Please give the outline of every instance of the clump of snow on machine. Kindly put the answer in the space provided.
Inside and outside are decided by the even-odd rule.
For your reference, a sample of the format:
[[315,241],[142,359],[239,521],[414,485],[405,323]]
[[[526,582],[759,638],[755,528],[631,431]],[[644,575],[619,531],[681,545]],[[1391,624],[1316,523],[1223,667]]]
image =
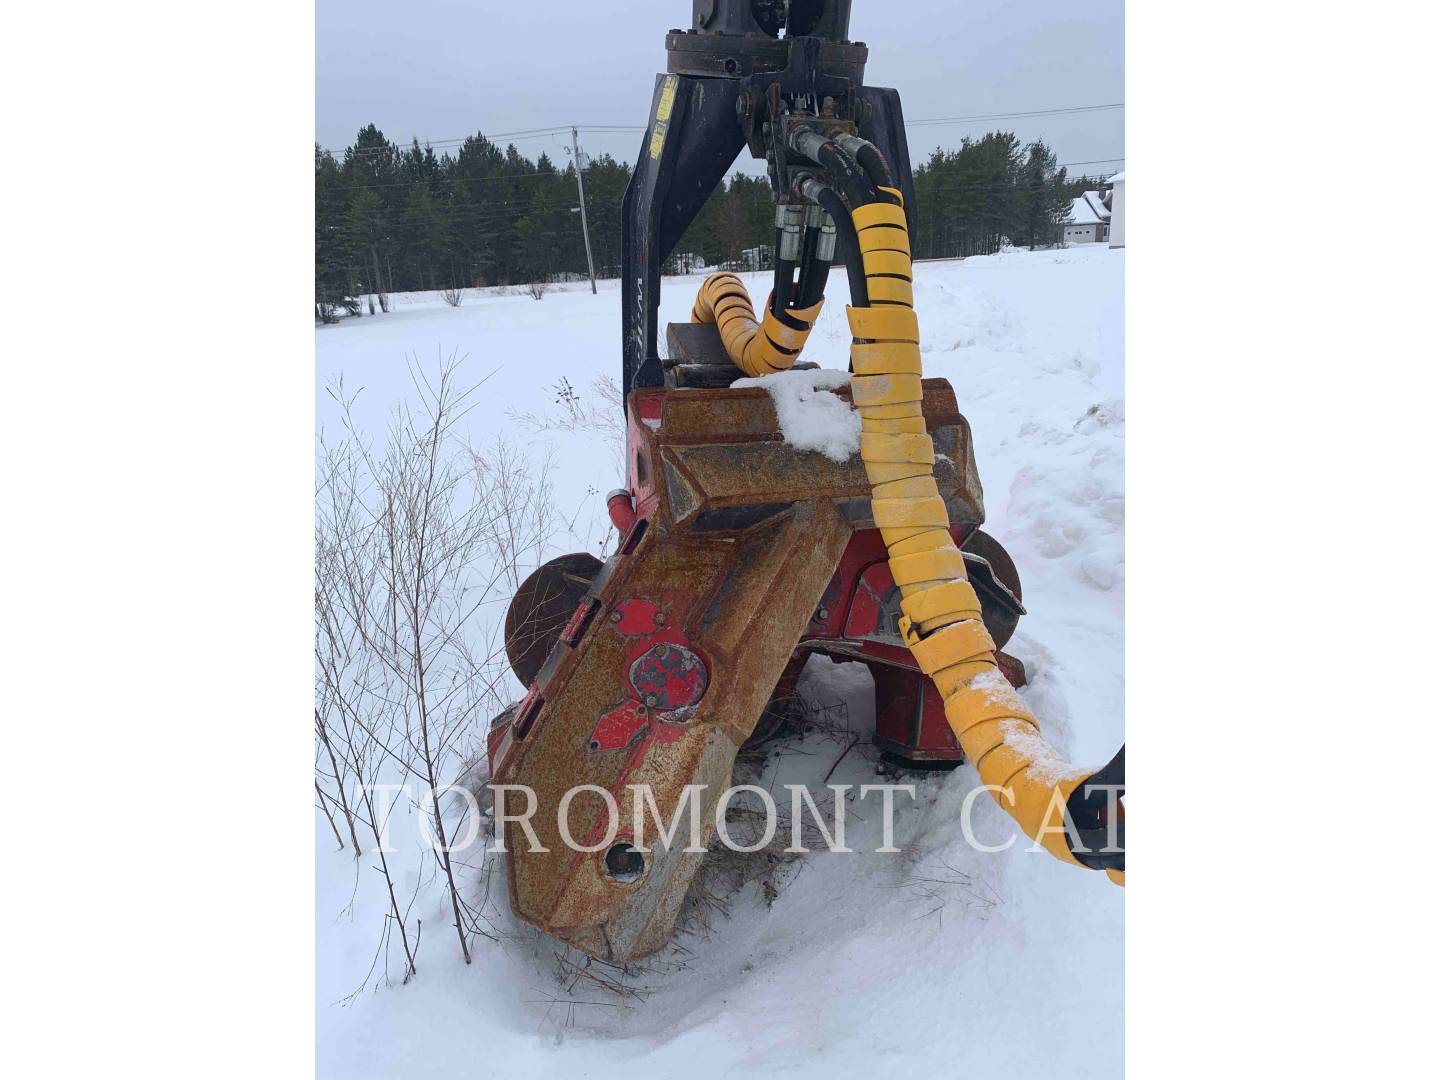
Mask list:
[[847,372],[823,369],[802,369],[737,380],[732,384],[732,388],[757,387],[765,389],[771,396],[786,443],[798,449],[816,451],[837,462],[844,462],[859,451],[861,425],[859,416],[850,403],[830,391],[849,384],[850,376]]

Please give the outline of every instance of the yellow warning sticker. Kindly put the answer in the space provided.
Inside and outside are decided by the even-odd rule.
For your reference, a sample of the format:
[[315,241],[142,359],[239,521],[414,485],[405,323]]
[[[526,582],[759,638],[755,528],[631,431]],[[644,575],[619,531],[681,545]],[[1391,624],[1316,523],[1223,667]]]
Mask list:
[[678,78],[673,75],[667,75],[663,84],[656,110],[649,150],[649,154],[652,159],[658,159],[663,148],[678,86]]

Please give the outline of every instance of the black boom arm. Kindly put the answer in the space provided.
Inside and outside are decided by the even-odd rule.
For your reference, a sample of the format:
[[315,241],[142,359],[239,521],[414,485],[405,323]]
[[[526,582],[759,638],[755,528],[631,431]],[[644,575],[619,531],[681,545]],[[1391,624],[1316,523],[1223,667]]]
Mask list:
[[[790,0],[694,0],[694,26],[688,31],[671,31],[667,36],[668,72],[657,76],[648,125],[623,203],[622,386],[627,390],[664,384],[657,346],[661,267],[745,146],[768,164],[774,201],[791,203],[793,171],[785,160],[784,141],[776,137],[783,124],[808,123],[825,130],[849,129],[875,145],[887,160],[913,226],[913,182],[899,96],[895,90],[862,86],[867,46],[846,40],[851,0]],[[835,258],[848,264],[857,256],[842,243]]]

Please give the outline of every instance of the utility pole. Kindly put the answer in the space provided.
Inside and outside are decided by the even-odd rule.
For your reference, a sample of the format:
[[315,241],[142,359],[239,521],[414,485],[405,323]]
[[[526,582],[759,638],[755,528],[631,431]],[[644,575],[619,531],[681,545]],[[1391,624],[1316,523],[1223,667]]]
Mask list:
[[579,201],[579,205],[590,279],[592,286],[592,295],[597,294],[596,280],[590,241],[583,183],[583,160],[578,142],[578,131],[577,127],[572,127],[572,136]]

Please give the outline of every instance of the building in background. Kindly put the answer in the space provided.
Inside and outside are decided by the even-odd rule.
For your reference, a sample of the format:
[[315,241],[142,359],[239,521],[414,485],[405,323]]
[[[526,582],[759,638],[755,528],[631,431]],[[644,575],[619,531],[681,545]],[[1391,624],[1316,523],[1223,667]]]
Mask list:
[[1111,212],[1109,238],[1110,248],[1121,248],[1125,247],[1124,230],[1124,198],[1125,172],[1121,171],[1111,178]]
[[1070,219],[1064,228],[1064,243],[1092,243],[1105,241],[1109,235],[1111,211],[1099,191],[1086,191],[1083,195],[1072,200]]

